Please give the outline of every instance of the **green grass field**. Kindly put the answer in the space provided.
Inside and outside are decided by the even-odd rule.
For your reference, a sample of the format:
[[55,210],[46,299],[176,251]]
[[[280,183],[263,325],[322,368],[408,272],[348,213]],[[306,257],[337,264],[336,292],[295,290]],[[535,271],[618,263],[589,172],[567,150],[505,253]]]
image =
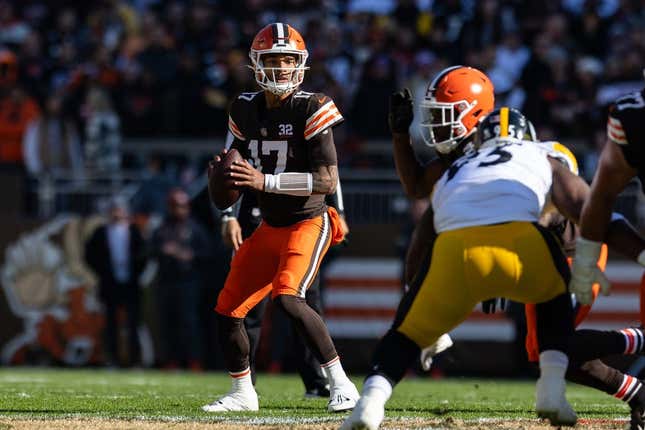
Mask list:
[[[200,406],[211,401],[218,395],[227,392],[230,383],[227,375],[220,373],[174,373],[151,371],[72,370],[20,368],[0,368],[0,430],[15,428],[54,428],[55,423],[63,428],[141,428],[146,423],[155,423],[151,428],[248,428],[262,426],[269,428],[337,428],[345,415],[327,414],[325,399],[308,400],[303,398],[304,389],[298,377],[291,375],[259,375],[257,389],[260,399],[260,412],[219,416],[202,412]],[[385,428],[548,428],[536,420],[532,410],[534,385],[533,381],[481,380],[453,378],[439,380],[418,378],[405,380],[396,389],[387,409]],[[569,384],[568,397],[580,416],[584,428],[622,428],[623,423],[615,420],[627,418],[628,408],[614,399],[597,391]],[[359,389],[363,379],[357,378]],[[114,423],[103,427],[102,422]],[[124,427],[119,422],[128,424]]]

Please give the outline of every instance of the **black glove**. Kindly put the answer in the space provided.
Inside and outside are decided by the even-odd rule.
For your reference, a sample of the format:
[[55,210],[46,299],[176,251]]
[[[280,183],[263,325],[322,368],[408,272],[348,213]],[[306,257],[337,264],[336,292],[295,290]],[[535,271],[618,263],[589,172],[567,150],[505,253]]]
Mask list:
[[392,133],[409,133],[409,128],[413,120],[413,105],[412,96],[408,88],[403,88],[402,90],[391,94],[389,101],[389,106],[388,123]]
[[482,311],[486,314],[494,314],[498,308],[503,311],[506,305],[506,298],[494,298],[492,299],[486,300],[482,302]]

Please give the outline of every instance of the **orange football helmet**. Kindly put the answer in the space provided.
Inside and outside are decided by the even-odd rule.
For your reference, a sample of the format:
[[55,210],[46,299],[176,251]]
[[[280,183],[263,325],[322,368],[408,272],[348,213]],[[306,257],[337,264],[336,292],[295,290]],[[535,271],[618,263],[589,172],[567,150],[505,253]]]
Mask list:
[[[255,79],[260,87],[277,95],[287,94],[295,90],[303,81],[306,68],[305,64],[308,56],[304,40],[300,34],[291,26],[281,23],[272,23],[260,30],[253,40],[249,55],[255,75]],[[278,67],[264,67],[263,56],[268,54],[285,54],[294,55],[296,59],[295,67],[286,68]]]
[[443,70],[432,80],[427,89],[424,100],[420,104],[421,123],[420,121],[421,135],[426,143],[440,152],[446,154],[454,150],[463,139],[473,134],[479,121],[494,108],[494,87],[489,78],[482,72],[472,67],[460,66],[453,66]]

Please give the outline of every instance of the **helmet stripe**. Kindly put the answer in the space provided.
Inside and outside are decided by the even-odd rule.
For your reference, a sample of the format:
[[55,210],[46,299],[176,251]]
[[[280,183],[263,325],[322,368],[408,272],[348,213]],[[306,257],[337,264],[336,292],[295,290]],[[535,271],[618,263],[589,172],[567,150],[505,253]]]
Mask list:
[[502,107],[500,110],[500,137],[506,137],[508,136],[509,124],[509,108],[507,107]]
[[463,67],[464,66],[459,65],[455,66],[449,67],[440,72],[431,83],[428,88],[428,90],[431,90],[437,87],[437,85],[441,80],[442,78],[455,69]]
[[279,40],[279,31],[280,25],[276,23],[272,25],[273,45],[277,44]]

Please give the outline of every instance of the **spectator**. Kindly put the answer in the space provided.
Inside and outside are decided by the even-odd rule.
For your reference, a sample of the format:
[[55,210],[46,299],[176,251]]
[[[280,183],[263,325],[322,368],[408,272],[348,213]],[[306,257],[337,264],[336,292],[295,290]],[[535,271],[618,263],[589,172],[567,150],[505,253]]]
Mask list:
[[352,118],[352,123],[356,132],[363,137],[372,138],[385,138],[390,134],[387,124],[387,103],[383,103],[396,88],[395,64],[391,58],[384,53],[378,53],[364,64],[363,75],[359,85],[349,117]]
[[23,158],[22,141],[27,125],[40,115],[40,110],[35,100],[28,96],[17,83],[18,73],[17,57],[10,50],[0,50],[0,163],[19,167],[23,167]]
[[2,0],[4,1],[0,1],[0,44],[17,45],[21,44],[28,35],[30,31],[30,27],[14,14],[14,7],[11,1]]
[[147,157],[143,175],[144,178],[140,185],[138,190],[133,197],[133,209],[135,213],[148,216],[155,216],[160,218],[165,214],[167,206],[166,199],[168,193],[172,188],[173,182],[164,171],[164,164],[163,157],[159,154],[152,154]]
[[[105,308],[106,323],[105,330],[106,352],[105,363],[109,366],[117,365],[137,365],[140,361],[140,347],[137,331],[140,318],[140,290],[138,281],[144,266],[144,243],[139,231],[129,220],[127,203],[118,197],[110,201],[108,223],[98,228],[86,244],[85,254],[88,265],[97,275],[99,286],[99,296]],[[120,320],[116,317],[121,306],[126,314],[125,328],[127,335],[127,361],[121,359],[118,344]]]
[[40,101],[45,100],[50,91],[49,84],[51,68],[51,60],[43,51],[43,43],[41,35],[33,30],[27,37],[21,47],[19,54],[19,61],[21,68],[21,80],[27,93],[31,95]]
[[200,264],[210,255],[210,246],[207,233],[202,226],[191,218],[189,197],[182,189],[174,188],[168,194],[168,214],[161,226],[153,234],[151,249],[152,255],[157,259],[159,266],[157,296],[162,345],[162,365],[166,368],[175,368],[182,364],[194,371],[202,370],[201,341],[201,326],[199,319],[201,302],[200,293],[202,282],[200,272],[203,268]]
[[106,91],[99,87],[90,87],[86,97],[86,104],[87,114],[85,126],[85,150],[86,164],[88,168],[106,172],[118,171],[121,166],[121,144],[120,121],[118,116],[112,108],[112,104]]
[[23,139],[23,150],[25,163],[29,174],[33,177],[59,170],[71,171],[76,178],[81,175],[83,167],[79,137],[74,123],[63,116],[62,109],[62,101],[60,95],[51,95],[46,102],[45,111],[43,115],[29,124]]

